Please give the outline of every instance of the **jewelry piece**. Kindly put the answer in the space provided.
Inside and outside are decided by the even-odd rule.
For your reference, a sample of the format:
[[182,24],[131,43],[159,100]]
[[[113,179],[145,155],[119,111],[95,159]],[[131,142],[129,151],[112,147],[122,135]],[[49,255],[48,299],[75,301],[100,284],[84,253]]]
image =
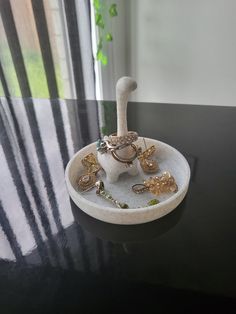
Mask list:
[[125,144],[127,143],[123,144],[115,145],[111,144],[108,140],[105,141],[106,143],[107,150],[111,151],[112,150],[120,150],[127,147],[133,145],[131,144]]
[[[132,164],[133,160],[137,158],[138,152],[136,145],[132,144],[123,143],[123,144],[116,145],[112,144],[107,140],[98,140],[97,143],[97,151],[101,153],[102,154],[109,152],[110,152],[113,158],[118,161],[125,164],[130,165]],[[130,146],[131,146],[134,152],[134,154],[129,158],[123,158],[118,155],[116,151],[120,150]]]
[[111,134],[108,138],[111,144],[112,143],[113,145],[122,144],[130,144],[138,140],[138,133],[133,131],[128,131],[128,133],[126,135],[122,136],[117,136],[117,133],[115,133]]
[[82,165],[86,168],[87,173],[84,174],[79,177],[77,181],[77,186],[78,184],[79,189],[85,192],[89,190],[94,187],[96,180],[97,180],[96,175],[99,170],[101,170],[101,167],[93,153],[91,153],[87,155],[81,160]]
[[79,177],[77,183],[79,189],[85,192],[89,190],[95,186],[95,183],[97,179],[95,173],[91,173],[89,174],[85,174]]
[[99,139],[98,138],[96,145],[97,151],[102,154],[107,152],[108,149],[106,141]]
[[97,160],[97,159],[93,153],[89,153],[91,154],[86,155],[81,161],[83,165],[86,169],[87,173],[94,173],[96,174],[100,169],[101,171],[101,167]]
[[142,159],[140,159],[138,158],[140,162],[140,165],[144,172],[147,173],[156,173],[159,169],[159,168],[158,164],[156,160]]
[[105,191],[104,186],[104,185],[103,181],[100,180],[96,182],[95,185],[97,187],[96,194],[103,197],[105,199],[111,202],[119,208],[126,209],[130,207],[127,204],[118,202],[118,201],[113,198],[109,193]]
[[176,193],[178,191],[178,187],[173,176],[168,172],[164,172],[161,176],[152,177],[148,178],[150,179],[144,180],[144,184],[136,184],[132,186],[132,189],[134,193],[139,194],[148,191],[155,195],[159,195],[163,193],[167,193],[172,192]]
[[147,159],[152,155],[153,155],[156,149],[154,145],[150,146],[152,147],[147,148],[146,143],[144,137],[143,139],[146,150],[143,152],[139,153],[138,157],[140,164],[141,167],[145,173],[156,173],[159,169],[159,167],[157,161],[153,159]]
[[134,154],[128,159],[123,158],[117,155],[116,150],[117,149],[111,149],[110,152],[111,150],[111,155],[112,155],[114,159],[122,163],[126,163],[127,165],[131,165],[134,160],[135,158],[136,160],[137,154],[137,147],[133,144],[128,145],[131,146],[134,152]]
[[109,152],[107,151],[115,150],[119,150],[127,147],[131,145],[132,144],[125,144],[127,143],[116,145],[115,145],[111,143],[107,140],[101,140],[99,139],[96,144],[97,148],[97,152],[98,151],[102,154]]
[[136,207],[139,208],[145,207],[152,206],[159,204],[161,202],[157,199],[153,199],[149,201],[146,206],[144,205],[145,206]]
[[157,199],[153,199],[148,202],[148,206],[151,206],[159,204],[161,202]]

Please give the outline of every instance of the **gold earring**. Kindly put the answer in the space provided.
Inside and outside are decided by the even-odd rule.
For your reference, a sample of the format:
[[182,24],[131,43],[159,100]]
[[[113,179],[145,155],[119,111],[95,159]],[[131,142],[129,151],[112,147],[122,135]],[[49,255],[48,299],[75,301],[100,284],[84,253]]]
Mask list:
[[87,155],[80,161],[86,170],[86,173],[80,176],[77,181],[77,186],[78,184],[79,189],[85,192],[89,190],[95,186],[95,182],[97,181],[96,173],[97,174],[100,169],[101,171],[101,167],[93,153],[91,153]]
[[140,159],[139,162],[140,160],[140,165],[144,172],[147,173],[156,173],[159,169],[159,168],[158,164],[156,160],[146,159]]
[[132,186],[132,189],[134,193],[139,194],[144,193],[142,192],[148,191],[155,195],[159,195],[163,193],[168,193],[172,192],[176,193],[178,191],[178,187],[173,176],[168,172],[164,172],[161,176],[150,177],[149,179],[145,180],[144,180],[143,184],[136,184]]
[[100,169],[101,171],[101,167],[97,160],[96,156],[92,153],[91,153],[87,155],[81,160],[83,166],[86,168],[86,172],[89,173],[94,173],[96,174]]
[[152,147],[147,148],[145,139],[143,138],[146,150],[144,152],[140,152],[140,153],[138,156],[138,157],[140,164],[141,167],[145,173],[156,173],[159,169],[159,167],[157,161],[154,159],[149,159],[151,155],[153,155],[156,149],[154,145],[150,146]]
[[91,174],[87,174],[81,175],[78,179],[77,184],[80,190],[84,191],[84,192],[88,191],[95,186],[95,183],[97,179],[96,175],[93,173],[89,173]]

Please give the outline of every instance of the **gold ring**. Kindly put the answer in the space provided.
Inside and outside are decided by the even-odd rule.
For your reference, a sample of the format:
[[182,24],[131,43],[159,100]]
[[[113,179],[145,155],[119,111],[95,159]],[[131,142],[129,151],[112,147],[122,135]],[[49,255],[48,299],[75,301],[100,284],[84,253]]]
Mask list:
[[111,143],[115,145],[120,144],[130,144],[138,140],[138,133],[134,131],[128,131],[128,133],[126,135],[122,136],[117,136],[117,133],[114,133],[112,134],[108,137],[110,142]]
[[106,148],[109,150],[120,150],[127,147],[131,145],[132,144],[125,144],[127,143],[116,145],[115,145],[111,143],[107,140],[105,141],[106,145]]
[[132,156],[128,159],[123,158],[117,155],[116,150],[117,149],[111,149],[111,153],[114,159],[122,163],[131,164],[132,164],[133,160],[137,157],[137,149],[135,145],[133,144],[128,145],[131,146],[133,148],[134,152],[135,152],[133,156]]

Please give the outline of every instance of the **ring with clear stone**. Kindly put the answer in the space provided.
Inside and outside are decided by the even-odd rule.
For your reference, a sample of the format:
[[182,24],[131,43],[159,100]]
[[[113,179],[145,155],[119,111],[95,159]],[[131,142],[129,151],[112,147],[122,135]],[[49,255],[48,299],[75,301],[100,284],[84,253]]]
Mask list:
[[130,144],[138,140],[138,133],[134,131],[128,131],[128,133],[126,135],[122,136],[117,136],[117,133],[112,133],[114,134],[109,135],[108,139],[111,144],[113,145],[126,144]]

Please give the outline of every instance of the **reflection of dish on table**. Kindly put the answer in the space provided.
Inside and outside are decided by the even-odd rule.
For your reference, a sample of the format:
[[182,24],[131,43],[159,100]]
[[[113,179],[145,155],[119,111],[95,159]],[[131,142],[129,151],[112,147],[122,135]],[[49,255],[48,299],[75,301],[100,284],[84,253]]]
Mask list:
[[135,225],[120,225],[108,223],[98,220],[88,215],[75,205],[76,204],[71,200],[71,205],[72,211],[75,221],[79,223],[80,226],[95,236],[101,239],[120,243],[125,243],[141,241],[145,241],[151,239],[156,238],[161,235],[166,233],[177,225],[181,218],[185,209],[184,201],[179,205],[177,209],[173,211],[169,214],[157,220],[151,222]]
[[[134,224],[152,221],[165,215],[175,208],[183,199],[187,191],[189,182],[190,174],[189,166],[185,158],[174,148],[162,142],[151,139],[146,139],[147,145],[155,145],[157,148],[157,157],[160,169],[158,175],[167,170],[174,176],[179,189],[177,193],[171,194],[165,194],[158,196],[160,203],[153,206],[146,207],[149,200],[154,198],[152,194],[148,192],[139,195],[134,194],[131,187],[137,183],[143,182],[143,179],[150,177],[142,172],[141,168],[138,176],[133,177],[126,174],[121,175],[118,182],[112,184],[107,182],[104,173],[100,172],[98,178],[104,181],[105,187],[112,195],[115,198],[120,201],[125,202],[129,205],[130,209],[121,209],[113,207],[112,204],[97,196],[94,189],[87,192],[79,193],[77,188],[76,181],[82,168],[81,159],[87,154],[92,152],[96,154],[96,144],[94,143],[87,146],[75,154],[67,166],[65,175],[69,193],[75,204],[88,214],[98,219],[108,222],[122,224]],[[143,138],[139,138],[140,143]]]

